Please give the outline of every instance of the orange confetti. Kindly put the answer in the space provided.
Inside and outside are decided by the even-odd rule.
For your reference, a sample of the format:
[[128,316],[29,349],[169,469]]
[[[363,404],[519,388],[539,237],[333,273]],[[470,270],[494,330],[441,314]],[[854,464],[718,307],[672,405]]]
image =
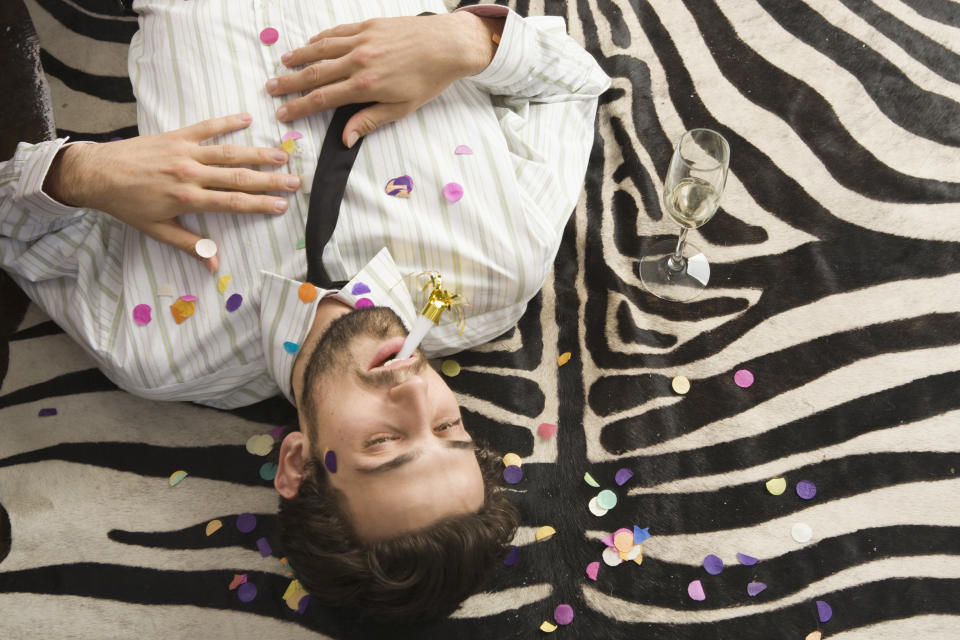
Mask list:
[[308,282],[303,282],[298,289],[298,296],[301,301],[305,303],[311,303],[316,299],[318,294],[316,286]]
[[571,352],[564,352],[557,358],[558,366],[562,366],[570,360],[571,356]]
[[179,298],[174,304],[170,305],[170,309],[176,323],[180,324],[183,322],[195,312],[196,306],[194,302],[185,300],[183,298]]

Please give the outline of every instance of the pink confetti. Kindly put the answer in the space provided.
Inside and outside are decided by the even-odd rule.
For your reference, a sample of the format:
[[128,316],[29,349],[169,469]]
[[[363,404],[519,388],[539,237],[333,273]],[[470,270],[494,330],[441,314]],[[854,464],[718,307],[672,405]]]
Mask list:
[[560,625],[568,625],[574,620],[574,612],[572,607],[567,604],[562,604],[557,606],[554,612],[554,620]]
[[291,140],[297,140],[303,137],[302,133],[296,130],[292,130],[285,133],[282,137],[282,141]]
[[283,434],[287,427],[281,426],[277,426],[279,427],[275,427],[269,431],[270,435],[277,441],[281,440]]
[[706,597],[701,580],[695,580],[690,582],[687,589],[689,597],[696,601],[703,601]]
[[198,299],[195,295],[191,295],[187,294],[189,295],[184,295],[180,296],[180,300],[181,299],[188,302],[194,302]]
[[261,31],[259,37],[262,43],[266,45],[272,45],[277,42],[279,38],[279,34],[276,28],[268,27]]
[[611,534],[601,540],[607,547],[614,547],[614,538],[615,534]]
[[734,373],[734,381],[740,388],[749,388],[754,382],[754,374],[746,369],[740,369]]
[[466,145],[458,145],[455,149],[454,153],[457,155],[472,155],[473,153],[472,149]]
[[356,309],[357,308],[374,307],[373,301],[365,297],[361,298],[357,299],[354,305]]
[[538,427],[538,433],[542,438],[547,439],[551,438],[556,434],[557,430],[557,425],[549,423],[541,423]]
[[456,203],[463,197],[464,191],[462,186],[455,182],[450,182],[445,185],[443,189],[443,194],[446,200],[452,203]]
[[597,560],[588,564],[586,568],[586,574],[591,580],[596,581],[598,576],[598,572],[600,567],[600,564]]
[[152,310],[149,304],[138,304],[133,309],[132,313],[134,321],[139,325],[148,325],[151,321],[151,314]]

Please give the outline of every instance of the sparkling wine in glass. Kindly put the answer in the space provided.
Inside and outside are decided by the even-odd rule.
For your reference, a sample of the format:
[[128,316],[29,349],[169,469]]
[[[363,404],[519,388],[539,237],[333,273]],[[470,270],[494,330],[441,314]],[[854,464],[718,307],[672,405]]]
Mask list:
[[667,240],[656,243],[647,254],[641,257],[640,266],[641,280],[648,291],[661,298],[673,301],[688,301],[697,296],[709,282],[710,268],[705,255],[691,243],[685,241],[688,231],[700,227],[712,218],[717,209],[725,185],[729,163],[729,145],[722,135],[709,129],[693,129],[684,133],[676,145],[665,179],[662,200],[663,208],[681,228],[678,241]]

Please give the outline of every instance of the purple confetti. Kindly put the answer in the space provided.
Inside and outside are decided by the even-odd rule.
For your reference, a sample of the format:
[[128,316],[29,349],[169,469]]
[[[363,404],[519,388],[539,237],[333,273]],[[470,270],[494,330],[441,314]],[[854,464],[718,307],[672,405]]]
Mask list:
[[58,414],[57,408],[42,408],[38,413],[38,417],[44,417],[53,416]]
[[817,600],[816,603],[819,619],[821,623],[825,623],[829,621],[832,617],[832,609],[830,605],[826,602],[821,600]]
[[256,516],[250,513],[245,513],[238,516],[236,523],[236,528],[243,533],[250,533],[256,526],[257,521]]
[[517,484],[523,479],[523,472],[520,466],[513,465],[509,465],[504,469],[503,474],[504,480],[509,484]]
[[737,558],[740,564],[746,566],[750,566],[754,565],[758,562],[757,558],[741,553],[737,553]]
[[324,458],[324,464],[327,469],[331,473],[337,473],[337,459],[335,451],[330,450],[325,453]]
[[622,486],[632,478],[634,474],[630,469],[626,468],[621,468],[616,472],[615,477],[615,481],[618,486]]
[[356,296],[372,292],[368,285],[363,282],[356,282],[351,289],[351,293]]
[[283,426],[275,427],[269,431],[270,435],[273,437],[275,441],[280,441],[284,432],[286,431],[287,427]]
[[257,589],[254,583],[246,582],[238,587],[237,592],[238,597],[241,602],[247,603],[253,600],[257,595]]
[[265,537],[260,537],[256,542],[258,550],[262,557],[269,557],[272,553],[272,549],[268,541]]
[[747,588],[748,595],[752,597],[756,596],[767,588],[767,586],[765,583],[756,581],[748,583]]
[[507,555],[503,562],[504,566],[510,567],[515,565],[519,558],[519,547],[514,545],[510,545],[510,550]]
[[308,594],[302,597],[299,601],[296,613],[303,615],[310,601],[310,595]]
[[708,554],[703,561],[703,567],[710,575],[717,575],[721,573],[724,567],[723,562],[719,557],[713,554]]
[[225,305],[228,312],[232,312],[239,308],[243,300],[242,295],[238,293],[235,293],[228,298]]
[[413,188],[413,183],[412,178],[408,175],[402,175],[388,181],[385,190],[386,194],[392,196],[404,198],[409,198]]
[[634,534],[634,544],[641,544],[642,542],[650,537],[649,528],[642,528],[642,529],[635,525],[633,530]]
[[557,606],[554,612],[554,620],[560,625],[568,625],[573,621],[574,615],[573,608],[567,604],[562,604]]
[[811,500],[816,494],[817,490],[816,486],[813,482],[806,480],[802,480],[797,483],[796,488],[796,492],[798,496],[805,500]]

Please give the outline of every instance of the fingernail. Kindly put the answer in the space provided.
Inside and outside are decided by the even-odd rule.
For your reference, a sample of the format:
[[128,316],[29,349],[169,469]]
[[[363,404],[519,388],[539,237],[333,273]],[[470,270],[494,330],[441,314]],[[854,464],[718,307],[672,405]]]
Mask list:
[[277,110],[276,114],[277,118],[282,119],[286,117],[287,113],[287,107],[283,106]]
[[252,122],[252,115],[248,113],[244,113],[239,115],[240,119],[243,123],[248,123]]
[[287,187],[291,189],[295,189],[299,187],[301,183],[299,176],[290,176],[285,179],[285,183]]
[[278,81],[275,79],[270,79],[266,84],[266,88],[268,92],[272,92],[276,89],[278,85]]
[[360,136],[358,132],[354,131],[348,135],[347,140],[347,148],[352,148],[356,143]]
[[276,150],[272,152],[270,157],[275,161],[280,162],[286,162],[288,158],[287,154],[284,151]]
[[280,212],[285,211],[287,208],[287,204],[286,200],[276,200],[275,203],[275,209]]
[[292,52],[285,52],[281,57],[281,61],[285,63],[288,63],[293,57],[293,56]]

